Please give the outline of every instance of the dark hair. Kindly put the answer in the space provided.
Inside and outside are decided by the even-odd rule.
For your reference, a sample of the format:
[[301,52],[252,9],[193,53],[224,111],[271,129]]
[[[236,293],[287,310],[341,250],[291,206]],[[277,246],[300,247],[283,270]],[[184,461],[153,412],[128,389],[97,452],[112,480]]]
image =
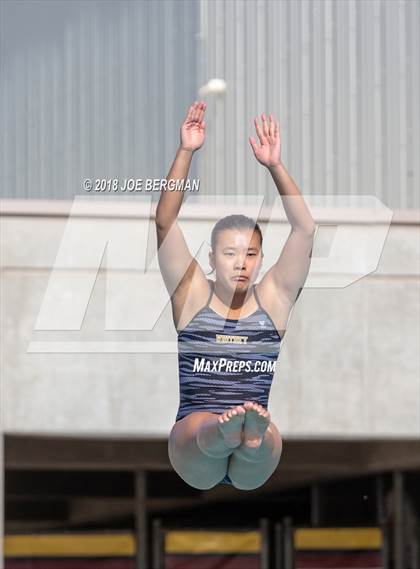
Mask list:
[[[217,239],[218,234],[222,231],[226,229],[239,229],[248,228],[254,230],[259,234],[260,238],[260,244],[262,247],[263,238],[262,234],[261,229],[258,223],[251,218],[241,214],[233,214],[222,218],[215,224],[212,230],[211,235],[211,246],[213,253],[215,252]],[[208,274],[212,273],[214,269],[209,273]]]

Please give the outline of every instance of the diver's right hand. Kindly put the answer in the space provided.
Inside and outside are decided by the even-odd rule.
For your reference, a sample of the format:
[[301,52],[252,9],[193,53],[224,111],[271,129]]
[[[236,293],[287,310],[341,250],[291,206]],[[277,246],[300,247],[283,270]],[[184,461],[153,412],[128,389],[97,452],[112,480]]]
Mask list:
[[205,127],[204,114],[206,109],[206,105],[203,101],[198,102],[190,106],[186,117],[181,127],[180,137],[181,139],[181,148],[185,150],[194,151],[198,149],[203,145],[205,137]]

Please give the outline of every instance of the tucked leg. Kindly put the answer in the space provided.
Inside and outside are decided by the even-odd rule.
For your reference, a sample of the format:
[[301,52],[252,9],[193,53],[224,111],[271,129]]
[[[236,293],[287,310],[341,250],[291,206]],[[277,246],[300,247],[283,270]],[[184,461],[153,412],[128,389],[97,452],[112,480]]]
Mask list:
[[228,474],[233,484],[237,489],[244,490],[249,490],[257,488],[264,484],[271,476],[279,464],[282,450],[282,441],[278,429],[271,421],[265,433],[262,442],[258,449],[251,449],[242,444],[235,449],[229,460]]
[[219,483],[226,474],[228,465],[228,459],[232,452],[234,447],[240,445],[243,420],[246,411],[238,406],[227,411],[221,415],[208,412],[194,412],[176,423],[171,432],[168,444],[168,452],[171,463],[175,471],[190,485],[199,489],[209,489]]

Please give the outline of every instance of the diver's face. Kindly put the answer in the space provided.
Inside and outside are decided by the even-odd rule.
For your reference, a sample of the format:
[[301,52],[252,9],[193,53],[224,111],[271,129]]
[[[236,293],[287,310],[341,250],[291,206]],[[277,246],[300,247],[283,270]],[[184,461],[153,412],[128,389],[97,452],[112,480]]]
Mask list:
[[218,233],[216,243],[216,251],[210,254],[210,266],[216,270],[216,279],[227,288],[233,291],[244,291],[253,283],[257,276],[261,266],[262,260],[262,254],[259,234],[255,230],[245,228],[243,229],[226,229]]

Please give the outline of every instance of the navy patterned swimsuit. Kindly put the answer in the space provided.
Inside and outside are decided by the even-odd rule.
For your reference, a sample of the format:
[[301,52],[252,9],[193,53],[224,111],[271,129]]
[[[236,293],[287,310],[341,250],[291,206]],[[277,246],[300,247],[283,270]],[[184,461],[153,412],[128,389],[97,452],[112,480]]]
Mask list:
[[[279,352],[281,339],[272,320],[268,314],[260,305],[254,284],[254,293],[258,306],[257,310],[247,317],[239,319],[226,319],[209,307],[213,292],[213,281],[209,281],[212,290],[207,303],[178,334],[178,348],[180,403],[176,418],[177,422],[194,411],[206,411],[220,414],[232,407],[243,404],[247,400],[255,402],[267,409],[272,381]],[[221,483],[232,484],[227,474]]]

